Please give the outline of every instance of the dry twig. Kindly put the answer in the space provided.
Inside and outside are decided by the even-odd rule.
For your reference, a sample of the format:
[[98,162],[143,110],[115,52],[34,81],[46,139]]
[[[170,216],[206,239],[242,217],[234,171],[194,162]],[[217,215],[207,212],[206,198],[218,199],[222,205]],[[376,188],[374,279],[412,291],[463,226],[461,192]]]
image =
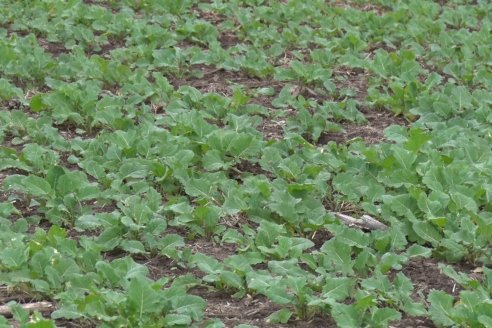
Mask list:
[[[41,302],[30,303],[24,304],[19,304],[23,309],[29,312],[39,311],[40,312],[51,312],[55,310],[55,306],[51,303],[49,302],[43,301]],[[0,315],[8,316],[12,316],[12,312],[9,306],[7,305],[1,305],[0,308]]]
[[368,215],[363,215],[359,220],[351,216],[337,212],[331,212],[339,219],[345,224],[351,227],[357,227],[361,229],[368,230],[386,230],[388,227],[384,224],[380,222]]

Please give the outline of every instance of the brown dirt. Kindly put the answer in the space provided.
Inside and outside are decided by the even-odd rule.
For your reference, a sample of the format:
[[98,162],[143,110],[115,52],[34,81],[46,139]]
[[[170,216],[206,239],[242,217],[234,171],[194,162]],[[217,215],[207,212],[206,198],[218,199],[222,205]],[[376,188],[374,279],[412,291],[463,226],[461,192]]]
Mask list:
[[326,2],[335,7],[347,9],[348,8],[357,9],[361,11],[368,12],[373,12],[378,15],[382,15],[389,11],[391,9],[390,8],[382,6],[382,5],[367,3],[360,3],[359,1],[341,0],[330,0]]
[[267,140],[281,140],[283,137],[283,128],[285,125],[286,121],[284,120],[270,120],[266,119],[265,121],[264,119],[259,129],[259,131],[263,133],[264,138]]
[[19,289],[12,289],[6,286],[1,285],[3,286],[0,286],[0,304],[5,304],[11,301],[15,301],[22,304],[27,303],[38,301],[40,301],[39,297],[35,295]]
[[436,72],[441,78],[442,76],[442,80],[440,84],[443,85],[448,84],[449,80],[454,79],[452,76],[444,72],[433,63],[425,58],[421,56],[417,57],[417,60],[423,69],[424,69],[429,73]]
[[221,218],[220,223],[221,224],[226,226],[230,228],[235,228],[235,229],[239,228],[243,225],[251,224],[252,223],[248,221],[247,216],[241,213],[237,213],[239,214],[229,215],[225,216]]
[[326,144],[331,141],[339,143],[344,143],[357,138],[362,138],[367,144],[375,144],[386,140],[384,136],[384,129],[394,124],[405,126],[409,123],[403,118],[395,115],[387,111],[379,111],[364,109],[360,111],[365,115],[368,122],[364,125],[348,122],[344,122],[338,123],[343,127],[343,132],[326,132],[321,135],[318,141],[318,144]]
[[211,257],[215,258],[220,261],[224,260],[230,256],[236,254],[236,249],[235,245],[231,244],[218,245],[209,240],[203,239],[195,239],[197,240],[190,241],[186,243],[186,247],[190,248],[194,254],[198,252]]
[[[65,328],[94,328],[98,326],[96,322],[92,322],[89,320],[55,320],[55,323],[56,327]],[[9,325],[10,323],[11,327],[16,328],[25,327],[20,325],[21,324],[14,320],[9,320]],[[45,314],[45,318],[49,318],[49,314]]]
[[192,291],[193,294],[198,295],[207,301],[207,307],[205,311],[205,318],[208,319],[218,318],[224,323],[226,327],[233,327],[240,324],[247,324],[256,326],[261,328],[272,327],[278,328],[287,327],[329,327],[337,327],[331,318],[318,316],[310,320],[303,321],[301,320],[295,320],[294,314],[288,324],[268,324],[265,320],[269,315],[282,308],[271,302],[265,297],[261,295],[252,296],[248,295],[239,300],[234,299],[228,293],[221,291],[211,291],[201,288]]
[[301,60],[304,62],[310,62],[309,53],[309,51],[317,47],[315,46],[311,49],[305,49],[307,48],[299,49],[289,49],[284,51],[283,55],[281,55],[275,58],[271,59],[271,64],[277,67],[281,67],[285,68],[289,67],[291,62],[295,60]]
[[17,152],[17,155],[19,155],[22,151],[24,147],[24,143],[14,143],[14,136],[8,133],[5,135],[2,142],[0,146],[1,146],[13,149]]
[[204,276],[199,270],[195,269],[190,269],[184,268],[175,261],[171,259],[160,255],[151,257],[139,256],[133,256],[134,260],[138,263],[146,266],[149,270],[149,275],[151,279],[157,280],[164,277],[173,278],[189,274],[199,277]]
[[7,36],[11,37],[14,32],[17,36],[24,37],[28,35],[29,35],[30,32],[27,30],[13,30],[10,24],[6,24],[2,26],[4,27],[3,28],[7,29]]
[[125,47],[126,40],[121,38],[110,38],[106,43],[98,45],[98,49],[96,51],[96,47],[91,48],[87,50],[88,55],[92,55],[94,54],[101,55],[105,57],[108,57],[111,51],[116,49]]
[[[410,261],[402,270],[402,271],[407,277],[411,279],[414,285],[414,292],[413,296],[416,300],[420,297],[418,295],[420,291],[423,295],[427,296],[432,289],[441,290],[453,296],[457,297],[462,289],[456,282],[442,273],[438,267],[439,261],[432,258],[427,259],[423,258],[419,258]],[[471,268],[466,264],[456,264],[452,266],[458,272],[471,273]]]
[[333,79],[339,91],[346,89],[350,89],[354,91],[355,95],[354,99],[358,100],[359,102],[363,102],[367,96],[368,81],[369,77],[369,73],[365,69],[359,68],[354,68],[343,66],[341,66],[334,70],[333,75]]
[[[92,211],[95,213],[110,213],[117,209],[116,201],[112,200],[107,200],[107,203],[100,203],[96,200],[92,200],[90,204],[87,204],[88,205],[92,206]],[[89,177],[89,182],[90,180],[90,175]],[[86,204],[82,204],[85,205],[87,205]]]
[[101,127],[93,127],[89,129],[83,133],[78,133],[76,130],[80,128],[71,122],[67,121],[60,124],[52,124],[58,131],[61,136],[66,140],[70,140],[76,137],[87,138],[95,138],[99,133],[99,132],[103,130]]
[[114,7],[116,2],[104,0],[83,0],[82,2],[86,5],[90,6],[94,5],[102,7],[110,10],[114,13],[118,12],[117,11]]
[[62,54],[69,52],[62,43],[55,42],[51,42],[42,37],[38,37],[37,39],[39,44],[44,50],[44,51],[49,53],[55,58],[57,58]]
[[[20,100],[16,99],[12,99],[10,100],[5,100],[0,102],[0,109],[2,110],[6,110],[10,111],[15,110],[23,110],[28,111],[29,109],[29,107],[21,103]],[[18,84],[16,83],[14,82],[14,84]],[[21,89],[23,86],[22,84]]]
[[262,169],[260,165],[258,163],[254,163],[249,161],[244,160],[235,165],[234,168],[229,171],[229,176],[233,179],[240,181],[242,180],[242,176],[245,174],[249,174],[258,176],[259,175],[263,175],[269,178],[273,178],[272,174]]
[[29,201],[25,195],[16,191],[11,190],[7,190],[7,186],[4,186],[4,181],[6,177],[17,174],[20,175],[27,175],[27,172],[18,169],[13,168],[0,171],[0,202],[4,202],[9,201],[10,196],[14,199],[11,202],[20,213],[22,217],[30,216],[35,214],[36,210],[29,206]]
[[404,315],[402,315],[402,319],[400,321],[392,322],[391,323],[389,327],[394,328],[434,328],[436,327],[433,322],[429,318],[421,317],[411,317]]
[[329,231],[323,229],[317,231],[309,236],[305,237],[311,240],[314,244],[314,249],[319,250],[323,245],[326,241],[330,240],[333,236]]
[[79,320],[56,320],[55,323],[56,323],[56,327],[69,328],[93,328],[98,327],[97,323],[96,322],[92,322],[89,320],[83,320],[85,321]]
[[[326,316],[322,317],[318,316],[309,321],[295,320],[294,316],[289,323],[284,325],[278,324],[274,325],[265,323],[265,318],[281,308],[261,295],[248,295],[241,299],[234,299],[227,291],[215,291],[202,287],[191,289],[190,293],[204,298],[207,302],[207,307],[205,311],[205,319],[219,318],[228,328],[240,324],[248,324],[263,327],[337,327],[332,318]],[[431,259],[418,259],[411,262],[401,270],[405,275],[411,279],[415,286],[414,297],[418,301],[421,292],[425,297],[433,289],[443,290],[452,295],[457,296],[461,290],[451,279],[441,274],[438,268],[438,261]],[[174,277],[186,274],[191,274],[197,277],[204,276],[199,270],[192,270],[184,269],[168,258],[158,256],[153,258],[137,257],[136,261],[149,267],[152,279],[157,279],[165,276]],[[190,241],[186,244],[195,252],[200,252],[217,259],[221,261],[234,253],[233,245],[220,246],[204,239],[199,239],[195,241]],[[400,321],[391,323],[391,327],[399,328],[410,327],[436,327],[430,319],[421,317],[410,317],[403,314]],[[331,238],[331,234],[323,230],[307,237],[315,242],[316,248],[321,247],[323,243]],[[470,272],[470,268],[465,265],[455,266],[456,271]],[[394,276],[395,272],[389,276]]]
[[196,16],[211,23],[211,24],[216,26],[220,24],[225,21],[228,18],[222,14],[210,11],[208,11],[196,10],[195,12]]
[[242,43],[240,39],[234,32],[229,30],[224,30],[226,31],[221,32],[218,39],[220,43],[222,48],[227,49],[240,43]]
[[391,53],[395,51],[397,49],[392,46],[391,47],[385,43],[381,42],[377,43],[375,43],[369,44],[365,50],[366,54],[367,52],[371,60],[374,56],[377,50],[383,50],[389,53]]
[[[77,164],[74,164],[69,162],[68,159],[72,154],[69,152],[60,152],[59,155],[59,165],[64,167],[71,171],[78,170],[79,170],[79,168]],[[90,182],[93,182],[95,181],[93,177],[89,175],[88,174],[88,178]]]
[[[188,85],[196,88],[202,92],[213,92],[230,97],[232,93],[232,85],[237,84],[249,89],[264,87],[273,87],[277,94],[286,83],[269,79],[261,79],[249,76],[244,72],[227,71],[222,69],[204,65],[193,65],[194,69],[201,72],[202,78],[190,76],[179,78],[170,78],[171,83],[177,88],[184,85]],[[384,129],[393,124],[407,125],[407,121],[401,117],[396,116],[387,111],[377,111],[361,106],[360,110],[365,116],[368,122],[363,125],[350,122],[341,122],[342,132],[324,132],[319,139],[317,144],[325,144],[332,141],[343,143],[359,137],[372,144],[384,141]],[[350,89],[355,92],[355,99],[360,103],[364,103],[367,93],[369,73],[362,69],[345,67],[339,67],[334,73],[334,80],[339,90]],[[261,96],[252,98],[249,102],[262,105],[271,110],[269,117],[265,117],[258,129],[267,140],[280,140],[283,136],[283,128],[286,123],[285,118],[275,117],[275,111],[272,107],[271,102],[275,97]],[[294,95],[302,95],[307,98],[319,101],[329,100],[329,96],[318,95],[309,88],[294,87],[293,91]],[[289,116],[288,109],[284,114]]]
[[[416,301],[425,301],[422,297],[426,298],[432,290],[441,290],[457,298],[462,289],[459,285],[450,278],[440,272],[438,267],[439,261],[432,258],[427,259],[423,258],[412,259],[401,271],[412,281],[414,288],[412,298]],[[413,327],[422,328],[430,328],[437,327],[430,318],[420,317],[413,317],[403,314],[400,321],[391,323],[390,327],[401,328]],[[452,266],[458,272],[470,273],[471,269],[469,265],[465,264],[456,264]],[[397,272],[394,271],[389,274],[391,280]],[[480,277],[475,277],[479,279]]]
[[198,74],[202,77],[186,76],[181,78],[177,77],[168,77],[171,83],[175,88],[179,88],[181,86],[191,86],[203,92],[213,92],[228,96],[232,95],[232,85],[237,84],[247,88],[257,88],[278,85],[279,81],[274,81],[269,79],[265,80],[250,76],[244,72],[240,71],[229,71],[211,66],[203,65],[193,65],[190,69],[190,71],[201,72]]

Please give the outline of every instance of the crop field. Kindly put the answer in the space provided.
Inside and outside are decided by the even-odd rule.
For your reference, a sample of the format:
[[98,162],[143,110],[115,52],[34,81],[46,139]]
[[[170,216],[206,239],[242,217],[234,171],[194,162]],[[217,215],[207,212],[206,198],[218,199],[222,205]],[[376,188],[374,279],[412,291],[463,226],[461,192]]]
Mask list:
[[208,327],[394,327],[492,327],[492,2],[488,0],[283,0],[84,0],[0,0],[0,327]]

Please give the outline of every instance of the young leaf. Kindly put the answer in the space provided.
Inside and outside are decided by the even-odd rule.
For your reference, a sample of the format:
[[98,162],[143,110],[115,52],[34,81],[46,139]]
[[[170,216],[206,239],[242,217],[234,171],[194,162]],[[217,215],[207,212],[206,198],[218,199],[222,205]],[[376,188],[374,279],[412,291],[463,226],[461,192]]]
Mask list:
[[144,316],[152,312],[156,313],[161,309],[163,305],[160,301],[157,293],[150,285],[149,281],[145,278],[141,276],[137,276],[131,280],[128,290],[128,300],[127,302],[130,310],[141,320],[142,320]]
[[343,328],[347,328],[360,327],[361,325],[362,314],[357,309],[355,305],[350,305],[337,303],[332,306],[331,313],[336,322],[338,327]]
[[28,193],[32,194],[34,196],[46,196],[50,194],[52,190],[50,184],[44,179],[37,176],[31,175],[27,177],[25,177],[22,181],[22,183],[26,189]]
[[327,277],[324,284],[322,293],[322,297],[329,300],[342,301],[347,298],[350,294],[355,284],[355,280],[351,278],[345,277]]
[[295,296],[291,294],[289,294],[285,288],[278,286],[273,286],[269,288],[263,293],[271,300],[271,301],[277,304],[283,305],[286,304],[291,304],[294,302]]
[[197,296],[193,295],[183,295],[175,297],[171,300],[173,307],[173,312],[179,314],[183,314],[189,316],[192,320],[196,320],[196,321],[200,320],[203,316],[203,311],[207,304],[203,299]]
[[393,321],[400,320],[401,316],[400,312],[394,309],[390,308],[377,308],[372,312],[371,317],[372,315],[371,320],[373,323],[375,328],[376,327],[386,327],[388,324],[388,322]]
[[453,305],[454,300],[452,296],[442,291],[438,290],[432,290],[429,295],[428,299],[430,303],[429,313],[434,322],[441,325],[446,326],[451,326],[456,324],[454,320],[452,319]]
[[188,326],[192,323],[192,319],[189,315],[179,314],[169,314],[165,316],[163,323],[164,323],[166,327],[179,326]]
[[286,324],[289,320],[293,313],[293,312],[284,308],[283,309],[276,311],[268,316],[265,320],[268,324],[275,324],[277,323]]
[[437,229],[429,223],[427,222],[423,222],[419,221],[421,222],[414,222],[413,224],[413,228],[416,234],[421,238],[429,242],[434,246],[438,245],[442,237]]

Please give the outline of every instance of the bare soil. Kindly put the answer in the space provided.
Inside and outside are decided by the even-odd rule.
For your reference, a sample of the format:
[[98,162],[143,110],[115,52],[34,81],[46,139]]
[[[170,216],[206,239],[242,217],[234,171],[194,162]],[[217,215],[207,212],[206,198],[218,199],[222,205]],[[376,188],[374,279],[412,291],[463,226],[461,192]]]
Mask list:
[[342,122],[341,125],[344,131],[340,132],[326,132],[321,135],[318,141],[319,144],[325,144],[331,141],[334,141],[338,143],[344,143],[357,138],[362,138],[367,144],[376,144],[385,141],[384,130],[391,125],[400,125],[404,126],[409,123],[403,118],[395,115],[387,111],[378,111],[366,109],[362,110],[367,120],[367,124],[362,125],[350,122]]
[[44,51],[49,53],[55,58],[57,58],[62,54],[68,53],[68,51],[62,43],[51,42],[42,37],[38,37],[37,39],[39,44],[44,50]]
[[294,327],[302,328],[315,327],[336,327],[335,322],[331,318],[323,316],[313,318],[313,319],[304,321],[300,320],[293,320],[287,324],[271,324],[266,322],[265,318],[281,308],[269,301],[266,297],[259,295],[254,296],[248,295],[239,300],[232,298],[228,293],[224,292],[211,291],[204,289],[198,289],[193,292],[206,300],[207,300],[207,307],[205,311],[205,317],[209,319],[218,318],[224,323],[226,327],[233,327],[240,324],[247,324],[256,326],[260,328],[275,327],[275,328]]

